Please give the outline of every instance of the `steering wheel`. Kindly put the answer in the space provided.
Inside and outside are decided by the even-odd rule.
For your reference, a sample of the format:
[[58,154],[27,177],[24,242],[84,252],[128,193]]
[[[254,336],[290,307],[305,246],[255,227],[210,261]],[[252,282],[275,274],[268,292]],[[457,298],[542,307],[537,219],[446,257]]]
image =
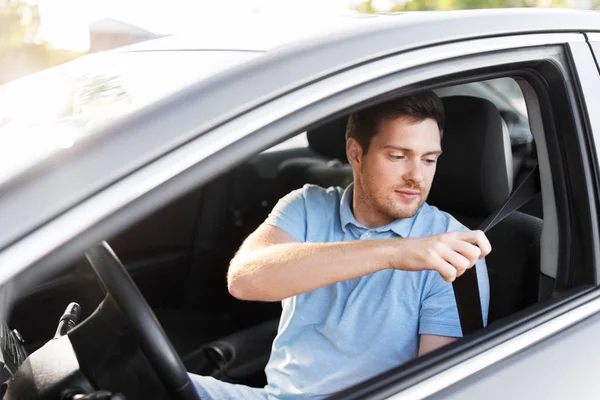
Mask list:
[[201,400],[182,362],[146,301],[120,261],[106,241],[88,250],[85,255],[106,291],[114,300],[119,307],[140,341],[142,350],[169,392],[174,399],[185,400]]

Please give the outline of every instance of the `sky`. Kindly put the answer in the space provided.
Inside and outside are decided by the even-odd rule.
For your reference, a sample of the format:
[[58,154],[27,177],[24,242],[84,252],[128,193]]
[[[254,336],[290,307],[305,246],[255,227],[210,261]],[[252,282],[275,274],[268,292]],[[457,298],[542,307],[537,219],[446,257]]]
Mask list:
[[[212,28],[228,24],[235,28],[235,20],[239,18],[289,18],[306,20],[309,27],[311,19],[329,15],[352,14],[352,6],[360,2],[359,0],[176,0],[39,0],[39,5],[42,23],[40,28],[42,37],[58,48],[80,51],[86,51],[89,46],[88,23],[106,17],[111,17],[143,28],[157,34],[173,34],[191,32],[210,32]],[[375,0],[374,5],[378,8],[384,10],[392,4],[392,0]]]

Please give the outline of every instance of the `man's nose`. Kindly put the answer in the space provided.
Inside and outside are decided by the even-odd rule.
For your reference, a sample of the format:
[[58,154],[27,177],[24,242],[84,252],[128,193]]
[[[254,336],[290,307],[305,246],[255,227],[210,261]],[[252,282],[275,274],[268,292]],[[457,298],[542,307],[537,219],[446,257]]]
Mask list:
[[422,182],[424,179],[423,170],[423,166],[421,160],[417,160],[410,162],[409,168],[406,172],[405,177],[406,180],[411,180],[415,182]]

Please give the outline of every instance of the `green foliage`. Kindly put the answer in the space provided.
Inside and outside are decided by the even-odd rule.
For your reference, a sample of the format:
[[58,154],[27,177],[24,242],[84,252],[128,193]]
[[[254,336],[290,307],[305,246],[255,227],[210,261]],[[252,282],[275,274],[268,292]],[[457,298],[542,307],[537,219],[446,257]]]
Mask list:
[[[21,75],[55,66],[74,59],[82,54],[53,48],[50,44],[43,41],[39,36],[40,18],[39,9],[36,3],[32,1],[16,0],[0,0],[0,71],[14,70],[9,78],[0,73],[0,86],[6,79],[13,79]],[[21,67],[18,72],[14,71],[16,63],[20,63]]]
[[[405,2],[400,0],[396,0],[394,5],[388,10],[378,10],[372,5],[372,0],[368,0],[355,6],[354,9],[359,12],[364,13],[391,12],[415,11],[438,10],[476,9],[524,7],[549,6],[556,7],[564,7],[566,4],[566,0],[409,0]],[[600,0],[594,0],[594,8],[600,8]]]
[[377,9],[374,8],[372,4],[372,0],[367,0],[362,3],[354,7],[354,8],[357,12],[362,13],[368,14],[377,13]]
[[4,50],[18,48],[26,45],[39,44],[38,32],[40,24],[40,19],[38,7],[34,4],[29,4],[21,0],[9,0],[4,2],[0,7],[0,49]]

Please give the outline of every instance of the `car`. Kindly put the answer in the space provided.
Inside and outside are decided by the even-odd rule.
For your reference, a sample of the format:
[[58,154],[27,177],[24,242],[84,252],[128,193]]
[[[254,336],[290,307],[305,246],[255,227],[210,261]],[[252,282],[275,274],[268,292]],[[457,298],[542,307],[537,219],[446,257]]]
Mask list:
[[494,249],[487,258],[491,297],[488,325],[447,346],[330,395],[334,399],[497,398],[594,398],[600,387],[594,375],[600,361],[600,290],[599,184],[600,102],[600,14],[593,12],[527,9],[413,13],[346,19],[341,24],[323,24],[329,31],[302,39],[303,33],[267,35],[268,43],[252,42],[252,31],[235,41],[217,43],[224,38],[169,38],[88,56],[0,87],[0,255],[2,387],[4,399],[83,399],[123,395],[128,399],[198,399],[186,371],[253,386],[265,385],[264,369],[277,328],[280,304],[236,301],[226,290],[227,264],[245,237],[263,221],[280,196],[307,183],[344,187],[353,179],[344,152],[345,124],[349,113],[397,96],[432,89],[442,97],[446,112],[443,149],[429,201],[473,229],[485,229]]

